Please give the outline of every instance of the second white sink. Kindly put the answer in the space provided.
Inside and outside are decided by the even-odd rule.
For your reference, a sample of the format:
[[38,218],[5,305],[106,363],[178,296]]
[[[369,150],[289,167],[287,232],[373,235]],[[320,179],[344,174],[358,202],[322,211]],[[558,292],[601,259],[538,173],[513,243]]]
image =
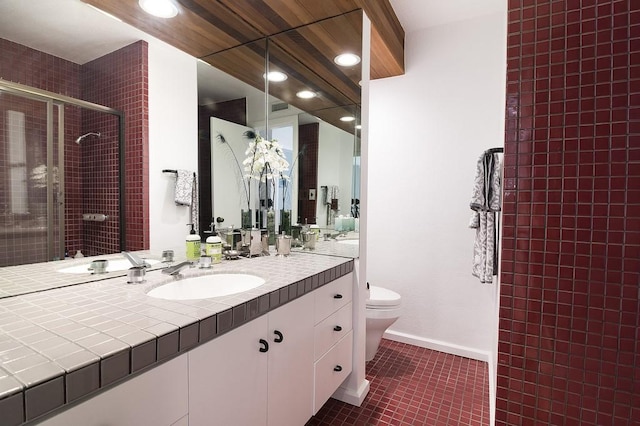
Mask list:
[[169,300],[193,300],[217,297],[226,296],[250,290],[258,287],[265,283],[264,279],[254,275],[246,274],[222,274],[213,274],[176,280],[153,289],[147,293],[151,297]]

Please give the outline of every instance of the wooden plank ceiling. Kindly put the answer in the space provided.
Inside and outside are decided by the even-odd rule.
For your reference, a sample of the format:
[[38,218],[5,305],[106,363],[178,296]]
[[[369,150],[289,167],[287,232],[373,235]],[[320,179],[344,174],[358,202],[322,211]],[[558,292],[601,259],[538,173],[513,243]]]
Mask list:
[[[347,68],[335,66],[333,58],[338,54],[348,50],[361,56],[362,10],[366,12],[372,22],[371,79],[404,74],[404,32],[387,0],[174,0],[180,9],[178,15],[170,19],[154,18],[142,11],[137,0],[82,0],[113,15],[151,35],[172,45],[263,91],[266,42],[264,37],[269,37],[269,70],[281,70],[289,76],[285,84],[269,83],[269,94],[312,114],[352,133],[354,124],[340,122],[339,117],[357,111],[360,99],[361,64]],[[294,95],[301,89],[311,90],[320,95],[310,100],[301,100]]]
[[375,79],[404,74],[404,32],[388,0],[175,0],[181,11],[177,17],[169,19],[154,19],[141,10],[137,0],[82,0],[120,18],[124,21],[198,58],[288,30],[349,12],[358,9],[363,9],[371,19],[374,32],[372,43],[371,77]]

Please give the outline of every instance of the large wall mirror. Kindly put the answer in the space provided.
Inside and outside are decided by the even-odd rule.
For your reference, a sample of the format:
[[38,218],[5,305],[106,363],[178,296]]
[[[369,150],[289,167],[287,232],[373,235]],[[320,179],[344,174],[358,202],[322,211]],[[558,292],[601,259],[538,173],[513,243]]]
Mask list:
[[[314,224],[330,230],[345,229],[356,239],[350,220],[340,221],[340,216],[357,215],[359,179],[358,166],[358,115],[360,100],[361,65],[342,67],[335,64],[334,57],[346,51],[361,54],[362,32],[362,11],[356,10],[277,34],[266,39],[244,30],[242,34],[253,41],[234,48],[218,47],[219,52],[202,58],[198,66],[201,119],[209,123],[212,116],[231,123],[260,131],[265,137],[287,143],[286,149],[291,165],[289,186],[278,194],[290,215],[290,222]],[[123,73],[117,64],[130,63],[126,79],[118,79],[136,94],[146,82],[146,77],[135,64],[146,59],[143,41],[148,35],[103,16],[78,0],[49,0],[40,2],[37,7],[19,0],[5,0],[0,9],[0,36],[5,64],[1,77],[11,81],[14,74],[36,70],[32,75],[64,83],[62,90],[69,90],[67,75],[90,82],[111,83],[103,78],[95,78],[94,73]],[[25,248],[24,253],[41,256],[28,259],[21,251],[17,260],[2,265],[50,260],[82,250],[85,255],[93,255],[143,249],[149,245],[150,224],[135,213],[134,207],[127,208],[126,227],[115,227],[104,237],[106,248],[89,246],[104,227],[119,222],[121,199],[111,203],[114,212],[77,202],[74,224],[66,224],[66,236],[78,235],[73,241],[61,244],[55,256],[40,250],[44,246],[40,235],[35,236],[33,245]],[[67,109],[66,118],[80,117],[65,128],[64,141],[66,159],[79,159],[86,155],[102,155],[102,146],[107,143],[116,146],[119,139],[138,140],[134,129],[144,125],[146,117],[141,109],[136,109],[138,99],[119,89],[115,91],[131,102],[121,109],[126,116],[126,134],[121,135],[116,124],[102,126],[90,115]],[[225,217],[225,225],[241,225],[240,211],[225,212],[220,202],[231,197],[217,192],[202,203],[201,230],[207,230],[213,217]],[[199,157],[208,164],[208,174],[200,173],[201,182],[210,182],[219,175],[224,188],[238,190],[231,181],[236,174],[213,166],[210,152]],[[148,186],[127,185],[125,192],[116,187],[112,192],[124,197],[127,206],[135,206],[148,190]],[[127,151],[126,169],[131,177],[142,171],[143,146],[135,145],[136,152]],[[0,228],[10,228],[15,235],[17,217],[5,201],[0,200]],[[268,70],[280,70],[289,77],[283,82],[266,81],[264,76]],[[95,89],[95,104],[111,105],[115,100],[99,98],[105,90]],[[217,133],[210,128],[200,136],[210,146]],[[85,212],[109,219],[101,222],[82,219]],[[82,99],[80,84],[76,84],[67,95]],[[100,55],[88,56],[89,46],[103,48]],[[305,99],[295,95],[305,89],[317,96]],[[70,29],[77,29],[89,40],[69,35]],[[40,164],[34,164],[25,172],[31,177]],[[17,60],[35,56],[42,58],[41,62]],[[2,259],[8,262],[10,249],[5,248]],[[95,31],[88,31],[82,27],[94,22]],[[38,222],[38,232],[51,227]],[[79,179],[67,179],[65,183],[78,185]],[[44,206],[28,206],[29,214]],[[340,121],[345,116],[356,117],[352,122]],[[104,7],[121,2],[99,2]],[[186,14],[185,18],[202,19],[193,14]],[[86,185],[98,199],[100,193]],[[202,49],[214,49],[208,41]],[[15,64],[21,64],[27,70],[19,71]],[[9,171],[5,168],[5,181],[9,180]],[[72,199],[67,191],[67,206]],[[13,210],[20,211],[25,209],[17,205]],[[137,8],[134,2],[126,7]],[[209,114],[214,107],[216,114]]]
[[[243,223],[242,211],[252,211],[252,225],[261,225],[258,211],[271,205],[271,201],[264,205],[264,191],[259,184],[246,178],[243,164],[249,142],[245,135],[247,131],[256,131],[269,140],[277,140],[290,165],[285,177],[271,186],[270,195],[276,215],[276,229],[284,230],[288,219],[294,224],[317,226],[330,242],[345,242],[348,250],[333,249],[328,251],[316,250],[319,254],[357,255],[360,171],[359,138],[362,25],[362,11],[356,11],[291,30],[203,58],[210,66],[199,64],[199,96],[201,120],[201,177],[206,180],[206,164],[211,164],[211,183],[202,182],[203,199],[210,191],[212,199],[201,202],[201,229],[208,229],[212,221],[224,219],[218,226],[240,227]],[[338,65],[334,59],[344,53],[356,54],[356,64]]]

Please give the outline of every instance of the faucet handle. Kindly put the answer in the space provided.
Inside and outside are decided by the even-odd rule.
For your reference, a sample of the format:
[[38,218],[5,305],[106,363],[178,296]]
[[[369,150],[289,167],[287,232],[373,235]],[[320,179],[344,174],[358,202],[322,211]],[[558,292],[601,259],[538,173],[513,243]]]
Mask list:
[[180,272],[185,268],[188,267],[192,266],[192,262],[188,261],[184,261],[175,265],[162,269],[162,273],[174,276],[176,278],[181,276]]
[[126,251],[121,252],[125,258],[133,265],[131,266],[138,267],[136,266],[144,267],[146,268],[151,266],[151,265],[147,263],[144,259],[142,259],[134,253]]

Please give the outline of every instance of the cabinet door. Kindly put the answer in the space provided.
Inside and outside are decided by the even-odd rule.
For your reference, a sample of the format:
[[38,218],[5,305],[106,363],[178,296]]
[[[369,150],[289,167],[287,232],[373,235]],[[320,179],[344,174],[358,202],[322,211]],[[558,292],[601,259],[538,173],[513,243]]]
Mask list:
[[312,415],[313,405],[313,348],[314,296],[310,294],[287,304],[269,313],[269,343],[270,344],[268,374],[269,401],[268,408],[268,425],[273,426],[303,426]]
[[[43,421],[40,425],[55,426],[81,425],[86,426],[103,426],[172,425],[187,414],[188,407],[187,356],[182,355],[145,372],[99,394],[55,416]],[[2,420],[0,415],[0,425]]]
[[[189,426],[253,426],[266,425],[267,415],[267,368],[269,352],[260,352],[260,339],[265,339],[267,332],[267,316],[262,316],[189,352]],[[273,342],[269,342],[270,348]]]

